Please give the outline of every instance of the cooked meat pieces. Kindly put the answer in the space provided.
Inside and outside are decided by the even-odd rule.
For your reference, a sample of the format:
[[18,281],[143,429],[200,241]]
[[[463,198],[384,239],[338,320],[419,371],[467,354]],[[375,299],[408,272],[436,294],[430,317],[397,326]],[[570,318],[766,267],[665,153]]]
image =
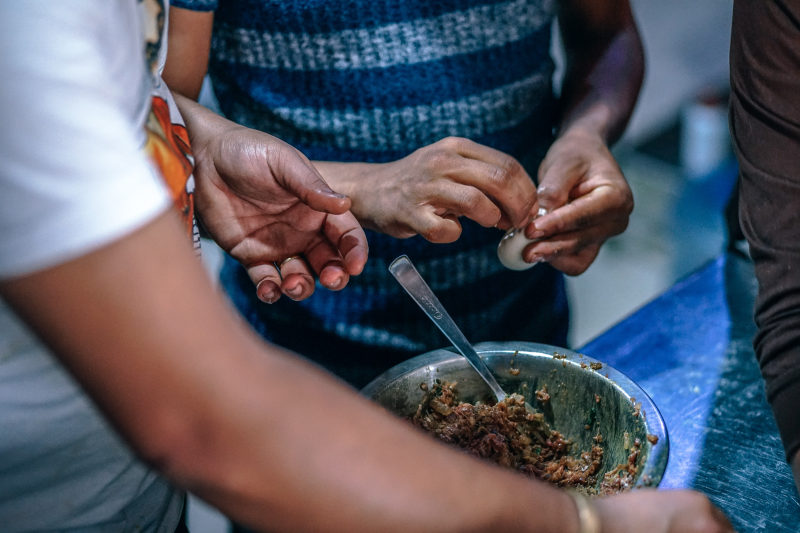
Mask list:
[[505,400],[494,405],[462,403],[458,401],[455,384],[437,381],[426,393],[416,412],[410,419],[413,423],[443,441],[456,446],[474,455],[560,486],[576,488],[591,494],[596,492],[595,488],[603,457],[602,438],[596,438],[590,450],[571,453],[573,444],[560,433],[550,428],[541,413],[531,413],[526,410],[523,397],[517,394],[509,395]]

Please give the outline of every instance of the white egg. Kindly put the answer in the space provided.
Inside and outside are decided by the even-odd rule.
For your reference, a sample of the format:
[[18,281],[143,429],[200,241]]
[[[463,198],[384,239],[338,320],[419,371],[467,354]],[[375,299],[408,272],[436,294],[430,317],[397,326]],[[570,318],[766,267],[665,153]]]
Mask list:
[[[528,239],[524,233],[524,228],[512,228],[506,232],[498,245],[497,254],[502,265],[509,269],[519,271],[528,269],[539,263],[526,263],[522,257],[522,253],[525,247],[529,244],[537,241],[539,239]],[[540,208],[537,213],[537,217],[547,214],[547,210]]]
[[528,263],[523,260],[522,253],[525,247],[529,244],[536,241],[526,237],[522,228],[509,230],[503,237],[498,245],[497,254],[502,265],[509,269],[518,271],[525,270],[532,267],[538,263]]

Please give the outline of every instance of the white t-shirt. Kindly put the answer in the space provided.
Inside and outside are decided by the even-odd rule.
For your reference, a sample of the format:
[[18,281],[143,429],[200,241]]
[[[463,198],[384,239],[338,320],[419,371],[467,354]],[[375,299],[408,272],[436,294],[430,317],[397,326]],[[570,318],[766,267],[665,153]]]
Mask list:
[[[159,75],[164,56],[166,0],[6,0],[0,3],[0,168],[0,278],[10,278],[70,260],[137,230],[175,203],[192,220],[191,162],[185,131]],[[184,496],[135,459],[70,376],[0,300],[0,528],[3,532],[41,529],[95,531],[172,531],[177,526]],[[173,172],[166,182],[161,169],[164,162]],[[190,221],[186,230],[196,236]]]

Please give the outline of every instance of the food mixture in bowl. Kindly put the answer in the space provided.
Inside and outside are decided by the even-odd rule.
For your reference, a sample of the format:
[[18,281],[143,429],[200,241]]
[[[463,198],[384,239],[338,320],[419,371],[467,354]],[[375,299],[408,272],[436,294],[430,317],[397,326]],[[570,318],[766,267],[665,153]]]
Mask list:
[[[595,434],[590,450],[573,450],[573,443],[548,425],[542,413],[529,411],[525,404],[525,398],[518,394],[511,394],[504,400],[493,405],[459,402],[457,395],[457,384],[436,379],[431,387],[424,383],[420,385],[425,394],[415,413],[410,418],[413,424],[445,442],[458,447],[481,458],[562,487],[569,487],[591,495],[603,495],[626,491],[633,487],[641,444],[637,438],[631,445],[627,463],[619,465],[604,474],[601,480],[597,479],[603,460],[602,434]],[[535,392],[536,401],[541,404],[550,400],[546,388]],[[595,402],[599,403],[602,399],[595,394]]]

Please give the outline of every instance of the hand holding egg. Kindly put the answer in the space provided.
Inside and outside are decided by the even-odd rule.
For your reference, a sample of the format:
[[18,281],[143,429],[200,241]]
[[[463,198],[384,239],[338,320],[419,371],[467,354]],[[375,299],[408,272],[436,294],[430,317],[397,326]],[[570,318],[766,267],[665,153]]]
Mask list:
[[[530,239],[525,236],[524,227],[520,228],[513,228],[507,231],[498,245],[497,254],[502,265],[511,270],[520,271],[528,269],[539,263],[537,262],[531,263],[524,261],[522,254],[527,245],[537,241],[537,239]],[[539,208],[537,216],[542,216],[548,212],[543,208]]]

